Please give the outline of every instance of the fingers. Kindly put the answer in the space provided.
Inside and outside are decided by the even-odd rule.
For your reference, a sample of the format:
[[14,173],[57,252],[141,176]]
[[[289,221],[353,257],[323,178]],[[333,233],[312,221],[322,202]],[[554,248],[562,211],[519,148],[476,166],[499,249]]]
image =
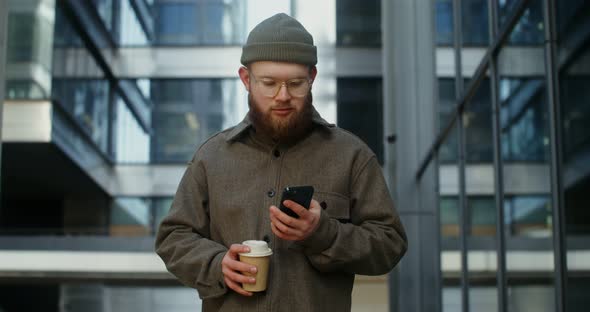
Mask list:
[[253,293],[246,291],[238,284],[235,282],[231,280],[226,277],[224,277],[225,282],[228,287],[233,290],[239,294],[246,296],[252,296],[253,294]]
[[242,295],[249,296],[253,294],[244,290],[240,285],[244,283],[255,284],[255,278],[251,276],[243,275],[247,273],[255,274],[257,270],[255,266],[239,261],[239,253],[249,252],[249,248],[246,246],[238,244],[233,244],[223,257],[221,265],[225,283],[231,289]]
[[[299,215],[299,217],[304,219],[308,216],[309,212],[307,208],[302,206],[295,202],[290,200],[285,200],[283,203],[286,207],[290,209],[298,215]],[[296,221],[297,219],[292,218]]]
[[271,229],[274,234],[278,237],[284,240],[290,240],[292,241],[299,240],[299,236],[289,235],[282,232],[276,227],[274,223],[271,222]]

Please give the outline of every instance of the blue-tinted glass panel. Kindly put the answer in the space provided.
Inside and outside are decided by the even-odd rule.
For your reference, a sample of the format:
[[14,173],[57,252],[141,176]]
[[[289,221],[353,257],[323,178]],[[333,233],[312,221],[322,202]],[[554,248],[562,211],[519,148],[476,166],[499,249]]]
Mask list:
[[120,45],[145,45],[149,44],[149,40],[144,29],[139,20],[138,16],[132,6],[130,2],[132,0],[121,0],[120,5],[120,23],[119,36],[118,41]]
[[546,101],[544,80],[535,78],[510,78],[506,77],[501,80],[499,86],[500,91],[501,111],[500,115],[502,127],[502,156],[505,161],[513,162],[516,161],[528,161],[545,162],[549,160],[549,148],[548,109]]
[[[253,4],[245,1],[229,0],[209,0],[205,1],[164,1],[158,2],[154,5],[155,41],[156,45],[219,45],[242,44],[245,40],[248,29],[247,25],[248,21],[246,6]],[[270,3],[258,1],[257,5],[264,6]]]
[[[544,42],[543,10],[543,1],[531,1],[530,3],[521,16],[511,32],[508,42],[513,45],[525,45],[538,44]],[[513,13],[518,1],[514,0],[501,0],[498,2],[499,8],[499,24],[500,30],[504,27],[508,19]]]
[[363,1],[349,0],[341,0],[336,2],[336,19],[337,45],[342,46],[381,46],[381,0],[367,0]]
[[468,1],[462,1],[462,24],[463,38],[462,36],[463,45],[472,46],[485,46],[489,44],[488,5],[488,0],[470,0]]
[[106,80],[98,79],[63,79],[53,78],[52,93],[53,97],[57,104],[62,106],[66,112],[70,114],[75,121],[81,128],[99,148],[103,153],[108,153],[109,101],[109,85]]
[[437,45],[453,45],[453,4],[452,0],[436,0],[435,6],[436,34],[436,41]]
[[547,237],[551,235],[551,212],[550,197],[545,195],[520,195],[518,196],[507,196],[504,201],[505,217],[505,221],[506,229],[509,229],[511,236]]
[[114,1],[121,1],[119,0],[91,0],[91,1],[95,8],[98,14],[107,30],[112,31],[114,30],[113,19]]

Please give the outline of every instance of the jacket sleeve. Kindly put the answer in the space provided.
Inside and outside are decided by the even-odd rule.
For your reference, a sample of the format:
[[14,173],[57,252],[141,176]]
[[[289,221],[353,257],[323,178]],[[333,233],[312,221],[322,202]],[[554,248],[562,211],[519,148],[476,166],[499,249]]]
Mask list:
[[194,159],[189,165],[182,178],[168,215],[164,218],[159,227],[155,242],[156,252],[163,260],[168,270],[174,275],[185,285],[196,289],[202,299],[218,297],[225,294],[227,290],[221,270],[221,261],[227,250],[226,247],[209,239],[210,235],[208,205],[207,185],[205,171],[201,163]]
[[399,217],[394,208],[393,203],[377,159],[373,156],[363,164],[351,183],[350,214],[350,223],[343,223],[336,219],[330,218],[326,213],[322,212],[317,230],[309,237],[298,243],[304,247],[304,252],[314,267],[323,272],[343,271],[354,274],[377,275],[388,273],[399,261],[407,249],[407,238]]

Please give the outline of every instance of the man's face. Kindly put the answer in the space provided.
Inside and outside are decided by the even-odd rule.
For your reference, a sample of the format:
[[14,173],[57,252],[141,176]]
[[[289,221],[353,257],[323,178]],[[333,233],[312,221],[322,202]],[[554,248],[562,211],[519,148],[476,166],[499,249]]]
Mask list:
[[290,63],[268,62],[255,62],[249,66],[249,69],[240,68],[240,77],[249,92],[249,99],[250,115],[254,125],[257,130],[263,131],[277,141],[288,141],[297,139],[305,134],[311,125],[312,106],[311,83],[317,74],[314,66],[311,71],[308,66]]

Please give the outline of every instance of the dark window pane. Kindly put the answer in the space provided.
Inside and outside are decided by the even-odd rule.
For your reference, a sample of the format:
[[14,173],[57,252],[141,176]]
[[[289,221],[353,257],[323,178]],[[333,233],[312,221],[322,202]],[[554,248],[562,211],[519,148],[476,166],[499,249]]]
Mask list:
[[350,131],[358,136],[374,151],[378,158],[380,163],[383,164],[383,115],[382,92],[382,80],[379,78],[339,78],[337,81],[337,121],[339,126]]
[[336,15],[337,45],[342,46],[381,46],[381,0],[367,0],[363,1],[349,0],[341,0],[336,2]]
[[33,13],[15,13],[11,12],[8,17],[7,51],[6,58],[7,63],[33,62],[33,45],[36,20]]
[[464,45],[479,46],[483,46],[488,45],[489,41],[488,20],[488,9],[487,0],[470,0],[468,1],[462,1],[462,24],[463,35],[462,40]]

